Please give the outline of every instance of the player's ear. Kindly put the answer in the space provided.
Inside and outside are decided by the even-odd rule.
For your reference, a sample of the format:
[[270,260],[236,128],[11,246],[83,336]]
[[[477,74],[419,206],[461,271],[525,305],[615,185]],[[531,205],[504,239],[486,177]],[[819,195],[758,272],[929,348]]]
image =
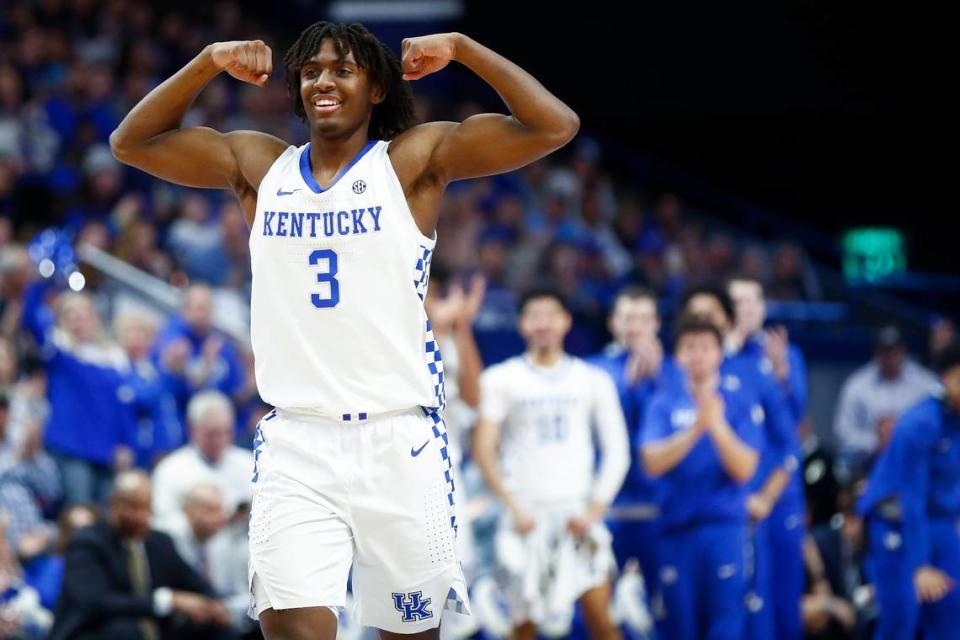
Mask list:
[[386,93],[383,88],[381,84],[374,84],[371,89],[371,103],[375,105],[382,103],[386,97]]

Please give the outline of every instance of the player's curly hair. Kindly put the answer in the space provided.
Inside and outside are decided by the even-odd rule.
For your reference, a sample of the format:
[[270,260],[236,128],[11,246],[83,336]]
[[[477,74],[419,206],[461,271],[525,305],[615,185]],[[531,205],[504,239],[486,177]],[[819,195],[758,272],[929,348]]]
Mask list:
[[374,105],[368,134],[371,139],[389,140],[416,124],[413,96],[409,83],[403,80],[400,62],[392,51],[361,24],[347,24],[319,21],[307,27],[285,53],[283,60],[288,91],[293,101],[294,112],[305,122],[306,115],[300,92],[300,71],[303,65],[318,52],[324,39],[331,38],[341,59],[352,52],[358,66],[367,72],[372,83],[381,87],[385,97],[381,103]]

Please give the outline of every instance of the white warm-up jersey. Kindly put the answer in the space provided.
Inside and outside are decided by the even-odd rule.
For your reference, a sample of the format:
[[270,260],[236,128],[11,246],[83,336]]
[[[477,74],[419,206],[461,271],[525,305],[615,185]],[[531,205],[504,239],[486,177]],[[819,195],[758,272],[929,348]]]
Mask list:
[[387,152],[388,141],[371,141],[326,190],[314,180],[309,159],[310,145],[288,148],[274,163],[260,184],[255,218],[250,237],[252,271],[251,330],[257,383],[262,399],[279,408],[349,420],[420,406],[439,407],[443,404],[443,373],[441,359],[423,305],[435,239],[425,238],[416,225]]
[[[518,356],[487,369],[481,376],[481,419],[499,422],[501,429],[501,466],[506,489],[526,506],[544,503],[595,500],[609,503],[621,487],[629,466],[629,445],[625,422],[617,393],[612,381],[603,371],[575,357],[565,356],[551,367],[536,366],[527,356]],[[595,469],[596,451],[594,440],[601,446],[600,469]]]

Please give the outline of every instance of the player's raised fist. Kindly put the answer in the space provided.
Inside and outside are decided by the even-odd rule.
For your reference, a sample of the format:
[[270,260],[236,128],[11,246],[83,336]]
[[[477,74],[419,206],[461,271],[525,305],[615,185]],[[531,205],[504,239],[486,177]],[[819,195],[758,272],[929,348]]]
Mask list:
[[401,46],[402,59],[401,64],[404,80],[416,80],[442,69],[448,65],[456,56],[456,45],[457,33],[444,33],[404,39]]
[[219,68],[225,71],[235,78],[259,86],[263,86],[272,72],[272,50],[262,41],[258,39],[253,41],[234,41],[213,43],[210,50],[213,61]]

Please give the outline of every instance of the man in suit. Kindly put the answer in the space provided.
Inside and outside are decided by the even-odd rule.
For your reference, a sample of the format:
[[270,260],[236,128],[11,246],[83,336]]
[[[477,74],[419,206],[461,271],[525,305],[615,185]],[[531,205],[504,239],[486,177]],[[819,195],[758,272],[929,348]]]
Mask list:
[[209,597],[210,589],[203,579],[180,558],[171,539],[167,535],[150,529],[152,493],[149,477],[141,471],[128,471],[117,475],[106,521],[78,531],[66,547],[64,583],[50,640],[176,640],[180,638],[226,638],[229,614],[222,605]]

